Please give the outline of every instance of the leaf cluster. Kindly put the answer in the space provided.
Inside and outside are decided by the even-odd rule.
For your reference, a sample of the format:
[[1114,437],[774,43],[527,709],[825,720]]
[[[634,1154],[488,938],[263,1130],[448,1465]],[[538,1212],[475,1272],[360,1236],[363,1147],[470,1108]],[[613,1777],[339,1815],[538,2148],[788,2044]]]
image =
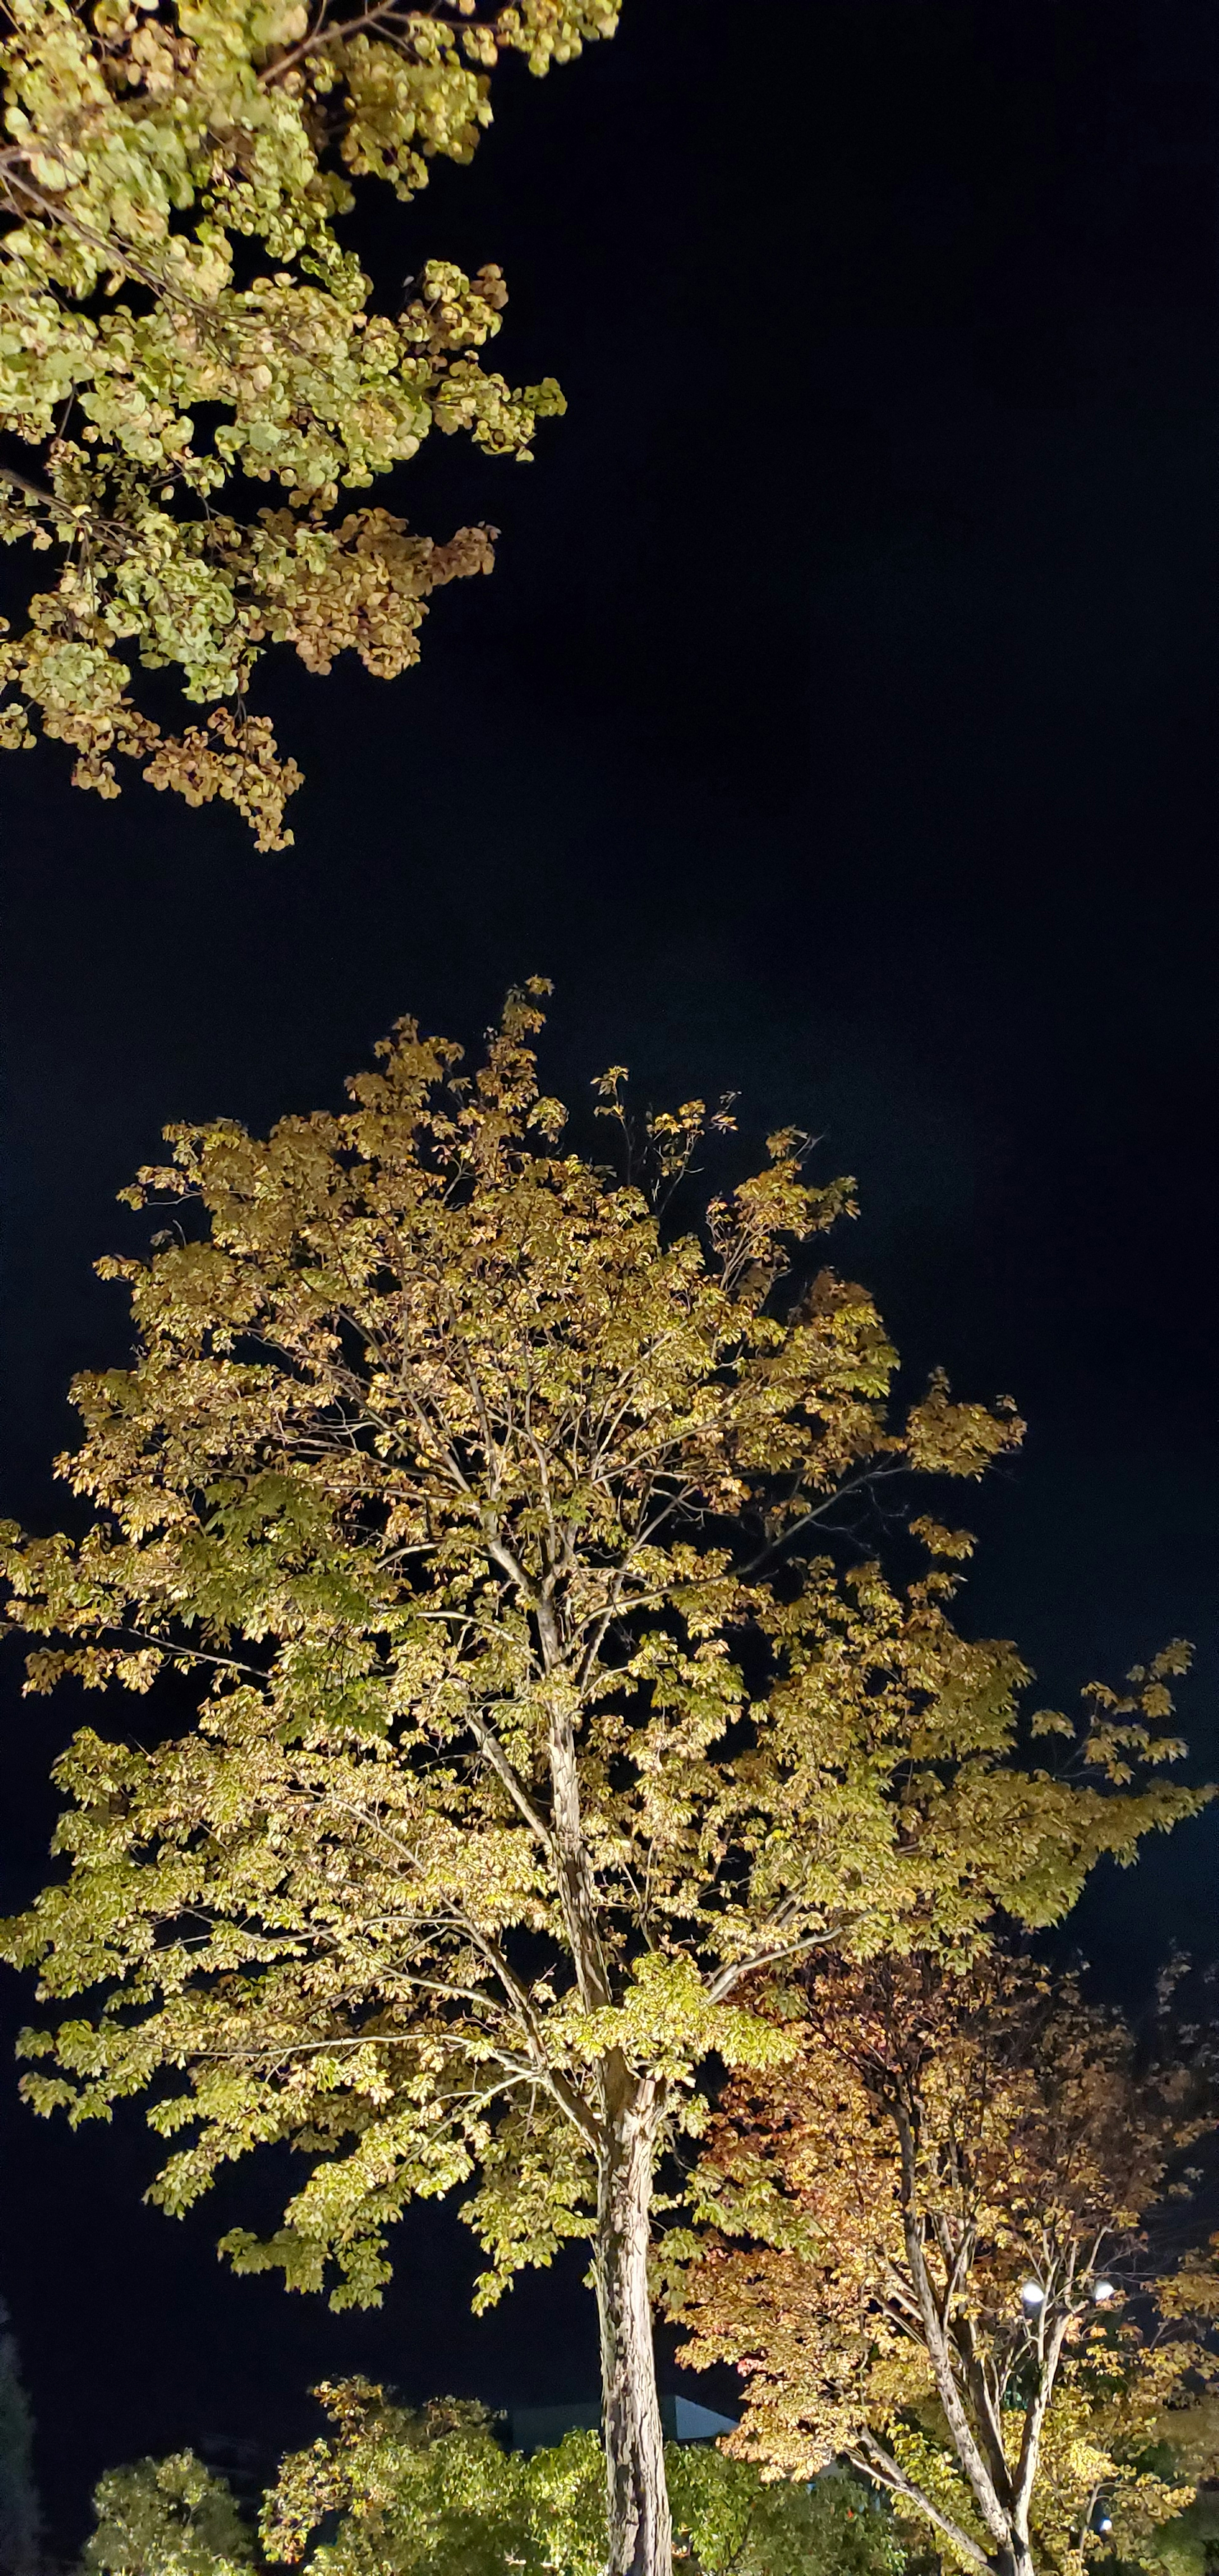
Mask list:
[[[394,677],[418,658],[420,626],[435,588],[492,567],[495,530],[480,524],[437,544],[383,508],[339,504],[414,457],[432,429],[468,435],[485,454],[529,459],[536,421],[564,409],[554,380],[515,390],[481,356],[499,330],[508,290],[493,264],[472,277],[435,258],[404,286],[399,310],[376,310],[371,279],[339,236],[361,182],[379,180],[409,202],[437,156],[467,162],[491,117],[491,77],[502,56],[520,54],[537,75],[615,30],[618,0],[523,0],[483,19],[468,0],[411,8],[393,0],[5,0],[0,15],[0,431],[28,452],[24,468],[0,459],[0,539],[56,554],[56,585],[33,596],[24,633],[0,632],[0,747],[28,747],[38,730],[76,751],[75,783],[115,796],[119,758],[140,760],[150,781],[197,804],[219,794],[243,813],[263,850],[286,846],[283,810],[301,775],[247,705],[252,673],[270,646],[288,643],[315,672],[349,649],[377,676]],[[174,674],[187,701],[214,711],[173,737],[131,697],[131,661]],[[234,491],[239,480],[278,487],[278,503],[250,512]]]

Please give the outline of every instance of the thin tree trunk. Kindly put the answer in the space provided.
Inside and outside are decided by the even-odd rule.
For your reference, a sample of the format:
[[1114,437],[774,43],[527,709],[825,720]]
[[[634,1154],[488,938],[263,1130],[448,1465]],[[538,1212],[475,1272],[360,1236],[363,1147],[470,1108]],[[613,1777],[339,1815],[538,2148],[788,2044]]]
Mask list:
[[1010,2546],[1001,2551],[994,2560],[995,2576],[1036,2576],[1033,2560],[1028,2545],[1014,2540]]
[[599,2175],[595,2269],[600,2328],[608,2526],[607,2576],[672,2576],[672,2530],[665,2475],[647,2270],[657,2106],[656,2083],[633,2078],[616,2051],[604,2070],[605,2118]]

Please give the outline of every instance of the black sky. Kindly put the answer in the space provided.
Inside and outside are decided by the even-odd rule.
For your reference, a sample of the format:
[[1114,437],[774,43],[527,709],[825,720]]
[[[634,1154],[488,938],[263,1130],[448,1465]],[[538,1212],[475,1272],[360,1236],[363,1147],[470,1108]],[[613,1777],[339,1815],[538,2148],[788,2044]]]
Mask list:
[[[877,1288],[914,1377],[942,1359],[961,1391],[1013,1390],[1033,1425],[1024,1460],[983,1505],[986,1542],[966,1615],[1016,1637],[1056,1698],[1183,1632],[1201,1649],[1185,1712],[1203,1767],[1216,1768],[1216,775],[1219,740],[1219,31],[1209,0],[628,1],[620,40],[540,85],[509,74],[484,154],[368,242],[385,294],[429,255],[502,262],[513,297],[497,355],[515,380],[556,372],[572,404],[523,471],[436,443],[402,479],[401,506],[434,533],[488,515],[505,531],[496,576],[437,599],[420,670],[395,686],[280,670],[265,694],[308,772],[291,855],[254,858],[236,822],[131,789],[112,807],[71,792],[54,749],[5,763],[0,1202],[4,1336],[0,1510],[47,1524],[70,1372],[125,1353],[123,1305],[88,1266],[125,1234],[112,1197],[170,1120],[226,1111],[254,1124],[328,1102],[400,1011],[472,1039],[515,975],[557,979],[548,1082],[575,1095],[607,1060],[628,1060],[651,1095],[739,1088],[750,1129],[791,1118],[825,1135],[824,1165],[860,1175],[865,1215],[838,1258]],[[216,2210],[179,2229],[138,2205],[152,2162],[139,2118],[77,2140],[31,2122],[0,2064],[4,2173],[0,2281],[15,2312],[41,2428],[43,2482],[59,2546],[75,2542],[89,2485],[105,2463],[227,2431],[270,2443],[310,2433],[309,2381],[364,2366],[406,2388],[552,2399],[593,2387],[593,2325],[576,2268],[520,2289],[489,2323],[464,2315],[472,2249],[444,2214],[418,2214],[384,2314],[347,2321],[215,2265]],[[1083,1930],[1102,1974],[1130,1992],[1174,1935],[1213,1955],[1214,1818],[1097,1888]],[[7,1898],[36,1884],[53,1810],[45,1770],[74,1717],[69,1704],[21,1703],[12,1662],[0,1672]],[[223,2218],[262,2208],[252,2174],[226,2190]],[[6,2028],[29,2006],[8,1981]]]

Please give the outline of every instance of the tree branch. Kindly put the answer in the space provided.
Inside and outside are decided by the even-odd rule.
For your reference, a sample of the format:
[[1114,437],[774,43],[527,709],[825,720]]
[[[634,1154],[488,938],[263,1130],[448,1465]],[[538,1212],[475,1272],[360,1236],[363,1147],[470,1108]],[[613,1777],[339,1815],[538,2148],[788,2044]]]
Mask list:
[[0,480],[31,498],[44,507],[54,509],[59,506],[53,493],[47,491],[12,467],[0,462]]
[[715,2004],[724,2000],[736,1984],[761,1969],[794,1957],[804,1955],[818,1947],[827,1945],[839,1937],[841,1927],[834,1927],[788,1944],[761,1952],[721,1970],[706,1989],[707,2000]]
[[892,2105],[901,2154],[901,2215],[907,2258],[919,2307],[925,2344],[941,2403],[957,2455],[985,2525],[1000,2548],[1008,2545],[1010,2538],[1009,2518],[962,2402],[944,2324],[927,2267],[917,2206],[916,2162],[913,2133],[905,2105],[899,2099]]
[[482,1755],[507,1790],[523,1819],[548,1858],[553,1862],[553,1840],[549,1827],[531,1799],[517,1771],[493,1732],[476,1713],[471,1712],[468,1722]]
[[865,2474],[915,2505],[971,2565],[982,2571],[982,2576],[990,2576],[990,2561],[984,2549],[951,2517],[934,2504],[872,2435],[868,2433],[845,2455]]

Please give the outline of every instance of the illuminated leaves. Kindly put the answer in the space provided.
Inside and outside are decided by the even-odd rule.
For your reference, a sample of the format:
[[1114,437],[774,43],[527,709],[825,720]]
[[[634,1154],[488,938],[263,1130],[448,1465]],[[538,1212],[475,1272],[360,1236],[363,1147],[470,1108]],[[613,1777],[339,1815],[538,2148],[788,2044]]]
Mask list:
[[[564,409],[553,379],[517,391],[479,355],[500,330],[507,287],[493,264],[470,279],[449,262],[429,260],[394,314],[371,307],[371,282],[335,231],[361,181],[377,177],[409,199],[437,155],[466,162],[490,116],[490,74],[504,52],[522,52],[537,74],[614,31],[618,0],[533,0],[485,21],[446,1],[416,11],[381,0],[368,10],[287,0],[137,0],[11,0],[0,58],[6,139],[0,161],[0,428],[31,449],[28,471],[0,467],[0,539],[58,555],[58,584],[32,598],[26,632],[0,638],[0,747],[25,748],[40,731],[76,750],[75,782],[114,796],[123,759],[196,805],[220,794],[238,807],[264,850],[287,845],[282,809],[301,777],[245,703],[256,666],[271,644],[288,643],[319,673],[348,648],[377,676],[394,677],[414,661],[431,591],[491,565],[494,530],[478,526],[439,546],[380,509],[339,510],[339,500],[412,459],[432,428],[466,434],[489,455],[530,458],[535,423]],[[174,740],[130,696],[132,665],[174,671],[185,699],[218,711]],[[280,507],[243,511],[241,486],[277,484]],[[248,243],[270,266],[251,276]]]

